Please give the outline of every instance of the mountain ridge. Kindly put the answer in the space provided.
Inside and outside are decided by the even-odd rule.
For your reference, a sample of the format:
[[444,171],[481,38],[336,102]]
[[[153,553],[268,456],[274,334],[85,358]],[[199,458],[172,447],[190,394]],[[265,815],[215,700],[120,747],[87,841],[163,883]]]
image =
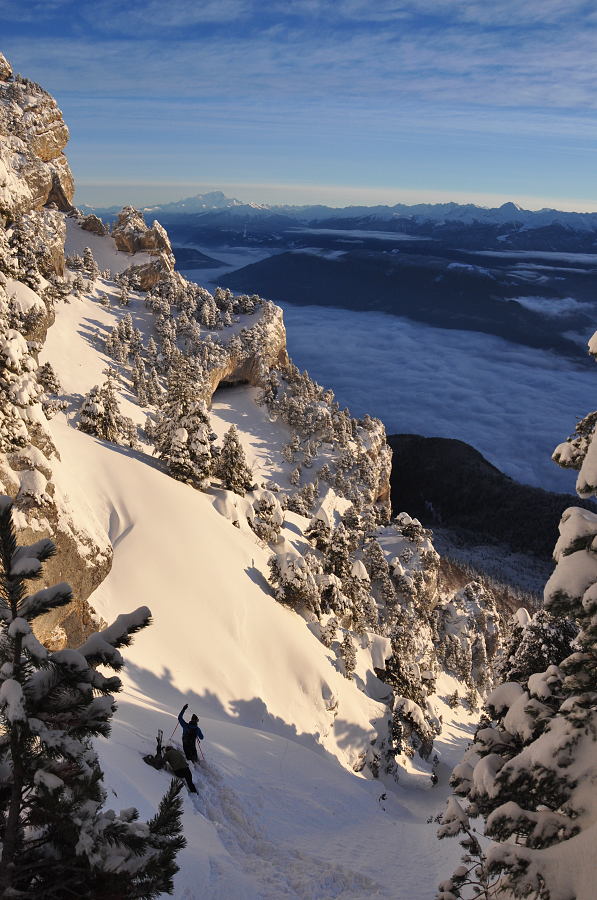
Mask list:
[[[226,210],[236,215],[277,215],[306,224],[338,219],[361,220],[368,217],[371,221],[390,222],[397,219],[410,221],[414,224],[437,223],[516,225],[529,228],[537,228],[555,224],[564,225],[574,230],[597,231],[597,212],[569,212],[546,207],[538,210],[527,210],[510,200],[496,207],[485,207],[470,203],[444,202],[440,203],[355,205],[333,207],[322,204],[304,205],[258,203],[229,198],[221,191],[212,191],[168,203],[143,206],[141,211],[148,215],[166,214],[203,216],[216,211]],[[81,211],[111,215],[121,208],[114,206],[103,208],[82,204]]]

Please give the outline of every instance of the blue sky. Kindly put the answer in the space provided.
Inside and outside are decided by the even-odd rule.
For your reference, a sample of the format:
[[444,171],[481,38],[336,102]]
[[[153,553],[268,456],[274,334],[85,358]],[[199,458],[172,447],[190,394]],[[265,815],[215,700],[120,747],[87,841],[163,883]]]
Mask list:
[[595,155],[597,144],[597,4],[578,0],[291,0],[150,0],[146,2],[49,0],[19,3],[1,0],[2,49],[16,70],[39,82],[57,97],[72,132],[68,155],[78,183],[77,201],[97,203],[153,203],[219,187],[242,199],[273,202],[367,203],[453,199],[493,205],[511,199],[525,206],[597,210]]

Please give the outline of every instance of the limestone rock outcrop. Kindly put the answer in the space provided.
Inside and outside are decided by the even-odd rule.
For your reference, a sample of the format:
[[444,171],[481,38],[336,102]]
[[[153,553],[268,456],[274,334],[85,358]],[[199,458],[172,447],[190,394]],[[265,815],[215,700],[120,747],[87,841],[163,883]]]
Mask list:
[[37,84],[13,74],[7,61],[3,55],[0,59],[0,216],[7,220],[54,202],[60,210],[71,210],[74,193],[74,180],[63,151],[70,135],[56,101]]
[[79,219],[79,225],[84,230],[97,235],[103,236],[109,233],[107,228],[99,217],[93,214],[90,214]]
[[269,303],[265,308],[263,313],[255,326],[255,352],[240,354],[231,351],[222,366],[210,370],[208,374],[209,395],[206,399],[210,402],[213,395],[220,384],[248,383],[253,386],[260,386],[263,372],[275,366],[285,367],[289,361],[286,346],[286,332],[281,308]]
[[1,52],[0,55],[0,81],[5,81],[9,79],[12,75],[12,69],[9,63],[5,57]]
[[155,220],[151,228],[146,225],[142,213],[131,206],[124,206],[112,230],[112,235],[116,243],[118,250],[131,253],[143,252],[158,253],[163,252],[172,256],[172,250],[168,236],[164,228]]
[[147,226],[141,212],[130,206],[126,206],[120,212],[117,221],[112,230],[112,235],[118,250],[134,254],[141,252],[147,253],[154,258],[150,262],[131,266],[128,272],[135,277],[142,290],[149,290],[162,278],[174,272],[175,261],[170,242],[166,230],[155,220],[151,228]]

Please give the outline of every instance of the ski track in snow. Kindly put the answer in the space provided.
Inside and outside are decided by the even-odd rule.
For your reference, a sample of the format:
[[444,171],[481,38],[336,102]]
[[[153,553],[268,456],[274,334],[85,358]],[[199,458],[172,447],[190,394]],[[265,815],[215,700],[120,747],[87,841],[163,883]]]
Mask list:
[[198,786],[198,795],[189,795],[193,805],[198,812],[213,823],[228,852],[258,884],[260,898],[300,898],[304,900],[315,900],[340,897],[357,899],[366,896],[391,897],[379,884],[357,872],[329,864],[324,861],[268,839],[244,807],[239,798],[212,766],[200,766],[200,777],[195,773],[195,782]]

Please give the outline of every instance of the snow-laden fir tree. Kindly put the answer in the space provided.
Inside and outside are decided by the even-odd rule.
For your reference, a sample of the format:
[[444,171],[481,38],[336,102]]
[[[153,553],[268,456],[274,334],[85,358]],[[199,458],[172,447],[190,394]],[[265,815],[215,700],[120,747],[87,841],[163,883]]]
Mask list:
[[349,575],[343,579],[343,593],[350,602],[352,626],[357,633],[362,633],[367,629],[371,630],[376,628],[378,620],[377,606],[371,594],[371,583],[366,568],[361,560],[355,560],[352,565]]
[[67,408],[69,404],[64,400],[58,399],[57,395],[61,393],[61,386],[58,378],[51,364],[48,362],[38,368],[36,374],[38,382],[45,392],[40,397],[42,408],[47,419],[51,419],[56,413]]
[[349,537],[344,525],[341,521],[332,533],[325,557],[325,570],[331,574],[335,575],[341,579],[347,578],[350,573],[352,564],[350,553]]
[[501,680],[525,683],[534,672],[544,671],[551,665],[558,665],[573,652],[573,643],[578,634],[578,627],[570,619],[552,616],[546,610],[540,609],[520,625],[517,619],[510,639],[504,649],[500,670]]
[[28,426],[36,427],[43,418],[39,401],[43,391],[36,377],[37,363],[31,354],[26,340],[18,330],[8,327],[8,305],[3,285],[0,282],[0,451],[7,452],[16,447],[24,446],[28,440]]
[[252,473],[247,464],[245,454],[239,439],[238,430],[233,424],[224,436],[221,450],[216,463],[214,473],[222,481],[223,487],[242,496],[253,487],[253,478]]
[[304,533],[305,537],[319,550],[324,553],[328,549],[331,534],[329,526],[320,517],[314,517],[310,522],[308,527]]
[[267,543],[277,543],[280,537],[280,530],[284,520],[283,512],[279,502],[275,495],[270,491],[262,491],[261,495],[253,502],[253,516],[249,520],[249,524],[257,536],[263,541]]
[[165,463],[168,473],[177,479],[201,488],[212,472],[214,434],[211,429],[206,403],[202,398],[203,384],[201,367],[183,357],[169,372],[167,390],[161,401],[153,429],[155,452]]
[[350,632],[346,632],[340,648],[341,657],[343,662],[343,673],[347,679],[351,679],[356,666],[356,653],[353,641]]
[[91,250],[89,247],[85,247],[83,253],[83,269],[87,277],[92,281],[99,277],[99,268],[94,258]]
[[13,224],[9,239],[9,246],[17,273],[17,278],[33,290],[37,291],[41,283],[36,254],[32,249],[34,236],[31,224],[22,216],[18,216]]
[[[551,616],[574,619],[580,630],[569,655],[557,665],[551,665],[520,682],[512,681],[499,685],[485,701],[490,722],[477,732],[474,742],[452,776],[455,793],[443,817],[439,837],[460,835],[466,851],[462,866],[440,886],[439,899],[467,898],[473,889],[478,897],[551,898],[591,898],[594,894],[594,868],[592,864],[597,816],[597,515],[585,509],[569,508],[564,512],[554,553],[556,567],[544,590],[544,607]],[[578,469],[577,490],[584,497],[597,494],[597,413],[583,418],[574,436],[554,451],[555,461]],[[482,817],[483,832],[490,841],[483,849],[475,831],[475,818]],[[589,342],[590,353],[597,354],[597,334]]]
[[37,379],[40,384],[46,393],[57,395],[62,392],[61,384],[50,362],[46,362],[37,369]]
[[106,798],[100,766],[91,740],[98,735],[108,737],[115,703],[112,695],[122,688],[118,676],[105,674],[105,669],[120,670],[124,662],[118,648],[130,644],[131,636],[150,623],[150,612],[145,606],[118,618],[110,627],[90,636],[80,648],[48,652],[36,638],[31,627],[38,617],[71,601],[70,587],[63,583],[28,594],[28,583],[41,577],[43,564],[56,550],[48,539],[29,546],[18,546],[12,519],[12,500],[0,496],[0,806],[0,831],[2,838],[0,893],[3,897],[84,898],[91,900],[112,900],[116,897],[156,899],[162,892],[171,893],[177,853],[185,844],[181,831],[181,782],[173,781],[153,820],[140,824],[135,808],[117,814],[103,808]]
[[271,557],[269,561],[270,575],[269,582],[274,587],[276,599],[298,610],[307,609],[319,614],[320,610],[320,592],[318,577],[321,573],[321,567],[314,554],[308,554],[304,557],[295,554],[283,554]]
[[112,378],[109,374],[102,386],[94,386],[84,398],[79,415],[79,429],[89,434],[114,443],[127,445],[132,447],[136,446],[136,429],[132,420],[121,413]]

